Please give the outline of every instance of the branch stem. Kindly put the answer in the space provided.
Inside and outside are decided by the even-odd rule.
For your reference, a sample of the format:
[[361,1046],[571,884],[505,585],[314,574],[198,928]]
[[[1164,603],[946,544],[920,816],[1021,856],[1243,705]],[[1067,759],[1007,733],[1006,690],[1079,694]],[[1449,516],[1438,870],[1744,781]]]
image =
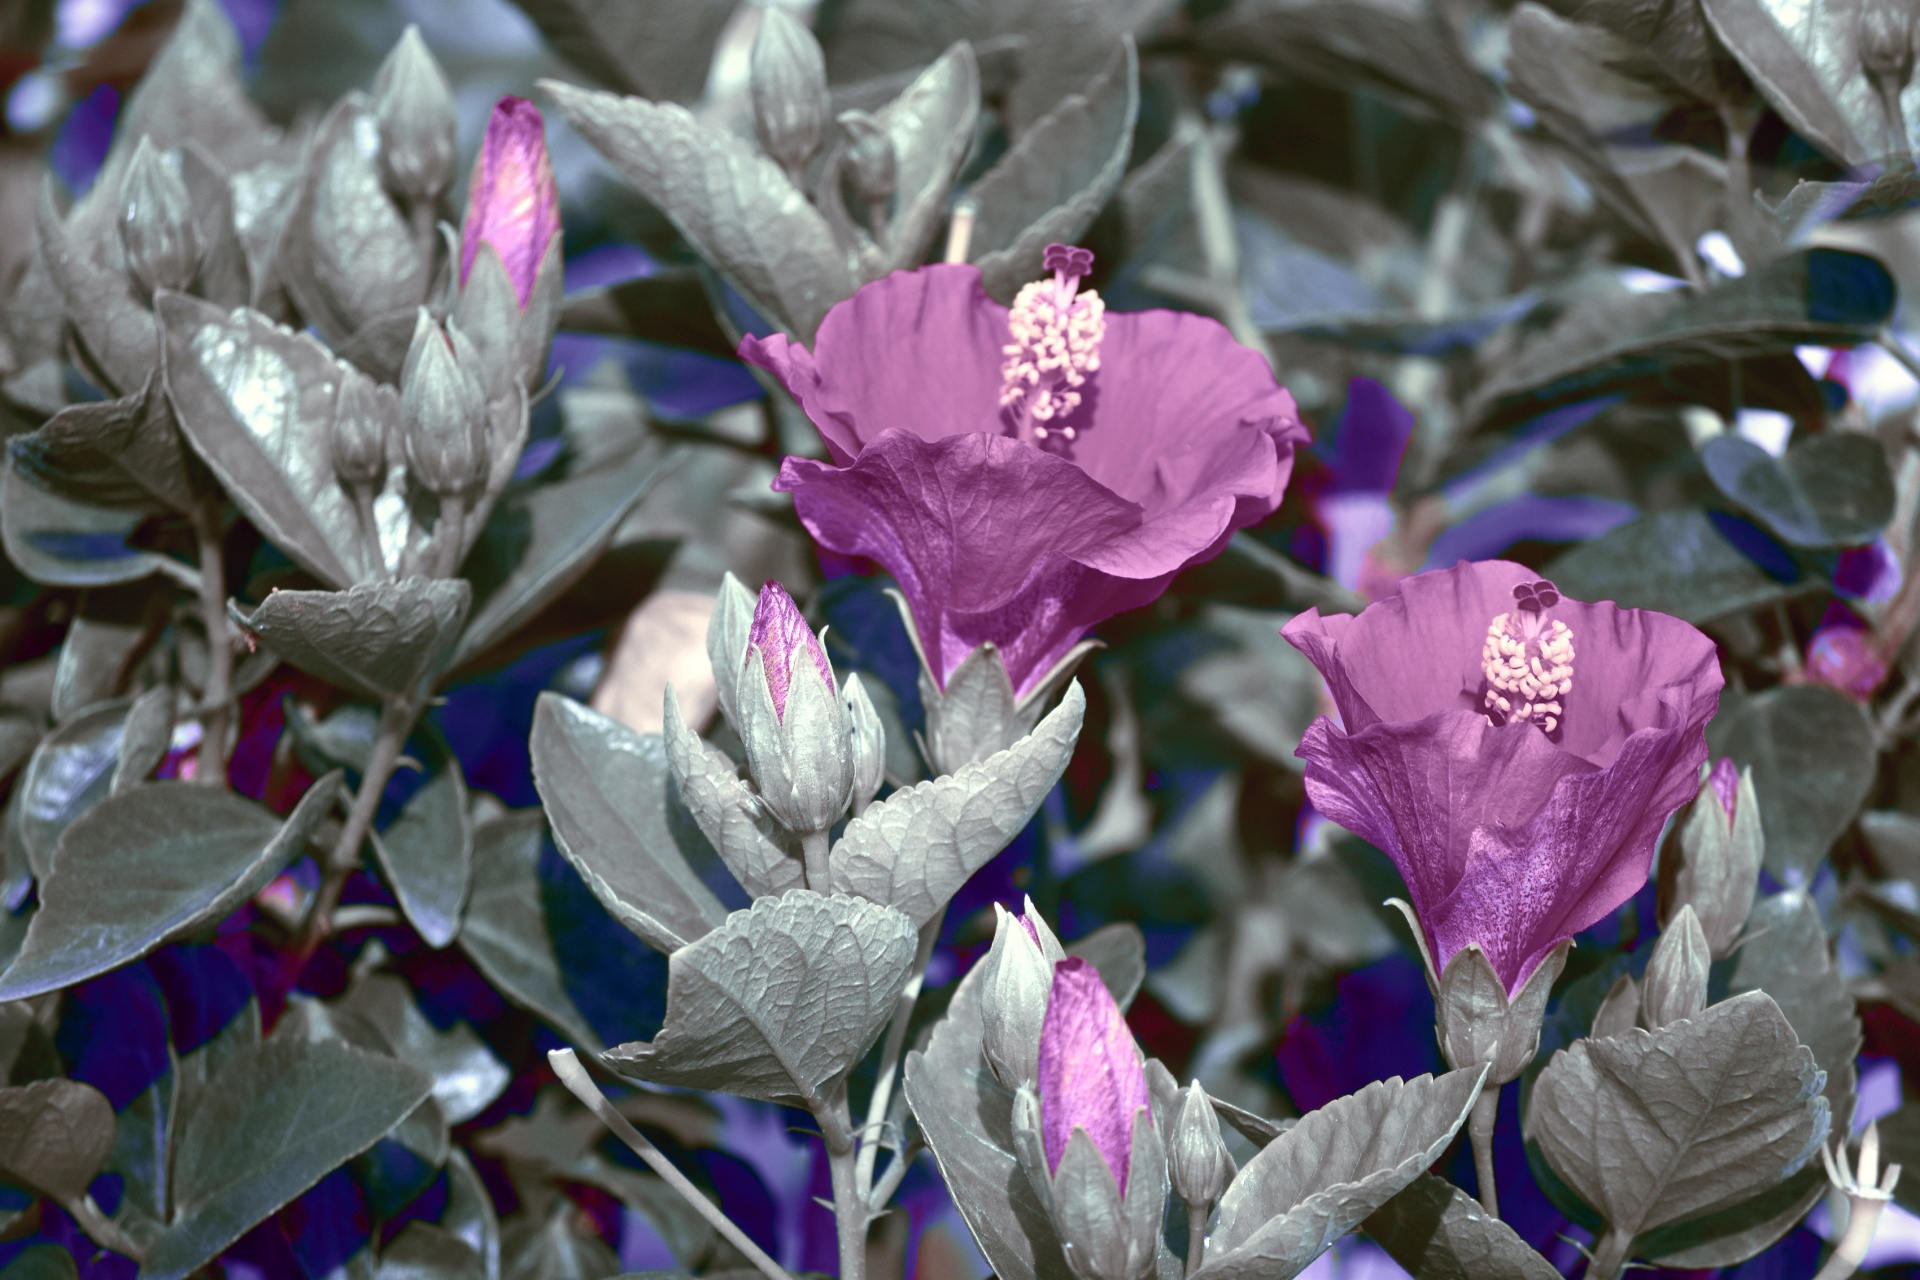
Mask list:
[[830,846],[829,832],[824,831],[801,833],[804,871],[807,887],[815,892],[824,894],[831,893],[829,856]]
[[85,1234],[96,1244],[134,1260],[144,1262],[147,1253],[119,1225],[105,1214],[89,1194],[82,1194],[76,1200],[61,1203]]
[[671,1188],[683,1197],[717,1232],[744,1255],[769,1280],[795,1280],[792,1276],[719,1209],[609,1102],[579,1062],[573,1048],[550,1051],[548,1058],[562,1083]]
[[[926,968],[943,923],[945,911],[944,907],[920,929],[917,953],[911,974],[898,999],[885,1039],[860,1145],[856,1184],[864,1199],[876,1210],[884,1205],[872,1202],[873,1179],[879,1146],[877,1139],[891,1104],[897,1069],[914,1008],[923,986]],[[905,1154],[896,1153],[896,1161]]]
[[1499,1214],[1493,1157],[1493,1142],[1498,1113],[1500,1085],[1486,1085],[1482,1090],[1474,1105],[1468,1125],[1481,1201],[1489,1215],[1497,1219]]
[[1586,1273],[1586,1280],[1618,1280],[1624,1271],[1631,1245],[1631,1237],[1609,1226],[1599,1238],[1590,1257]]
[[417,695],[385,699],[369,758],[341,833],[326,861],[320,885],[308,913],[298,949],[301,955],[310,954],[328,933],[344,882],[355,868],[387,784],[399,762],[405,742],[423,706],[425,697]]
[[867,1239],[869,1219],[867,1202],[857,1183],[856,1166],[857,1156],[845,1081],[844,1077],[834,1082],[826,1099],[816,1101],[811,1109],[820,1125],[829,1160],[840,1264],[840,1280],[865,1280]]
[[199,570],[197,583],[200,613],[208,650],[208,671],[202,698],[202,737],[196,755],[194,780],[202,785],[225,788],[228,784],[227,769],[233,701],[232,680],[234,653],[226,607],[224,571],[224,547],[218,515],[210,502],[201,502],[189,513],[195,536]]
[[1188,1239],[1185,1263],[1185,1275],[1191,1277],[1204,1261],[1205,1243],[1205,1233],[1208,1216],[1208,1204],[1188,1204]]

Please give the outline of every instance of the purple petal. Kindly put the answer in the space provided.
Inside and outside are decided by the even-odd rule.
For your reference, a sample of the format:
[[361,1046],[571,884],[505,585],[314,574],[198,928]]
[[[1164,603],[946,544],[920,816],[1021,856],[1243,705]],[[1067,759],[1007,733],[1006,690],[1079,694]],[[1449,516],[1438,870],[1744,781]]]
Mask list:
[[769,580],[761,589],[749,634],[748,663],[757,655],[765,673],[777,717],[783,721],[794,652],[804,646],[808,650],[823,680],[830,690],[835,689],[832,668],[816,636],[782,585]]
[[1736,816],[1739,779],[1738,769],[1731,757],[1722,757],[1713,763],[1708,775],[1708,782],[1730,821]]
[[1863,701],[1871,697],[1888,676],[1888,665],[1873,634],[1859,625],[1831,624],[1821,626],[1809,641],[1806,656],[1806,669],[1809,677]]
[[1902,576],[1898,561],[1883,537],[1864,547],[1845,550],[1840,553],[1834,574],[1834,586],[1837,594],[1870,602],[1882,602],[1892,599],[1901,586]]
[[1414,423],[1414,415],[1381,384],[1371,378],[1355,377],[1350,381],[1348,395],[1336,432],[1329,468],[1333,475],[1329,492],[1387,494],[1393,490]]
[[1038,1077],[1041,1102],[1043,1141],[1050,1173],[1056,1171],[1074,1128],[1084,1129],[1114,1173],[1123,1196],[1128,1182],[1132,1124],[1138,1109],[1151,1105],[1139,1053],[1121,1012],[1094,967],[1077,956],[1057,962],[1041,1036]]
[[541,261],[560,226],[559,197],[544,137],[543,117],[531,101],[509,95],[500,99],[493,112],[470,179],[462,248],[461,283],[465,285],[482,242],[491,245],[501,258],[522,309],[527,305]]

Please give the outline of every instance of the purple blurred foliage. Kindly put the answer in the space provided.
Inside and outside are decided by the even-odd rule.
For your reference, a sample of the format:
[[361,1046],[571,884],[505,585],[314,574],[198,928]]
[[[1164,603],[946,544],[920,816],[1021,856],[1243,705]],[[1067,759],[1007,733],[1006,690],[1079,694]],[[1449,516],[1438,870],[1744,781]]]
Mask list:
[[183,943],[168,946],[150,956],[146,963],[164,997],[175,1049],[180,1055],[192,1052],[219,1034],[255,995],[247,972],[219,946]]
[[66,989],[54,1041],[70,1077],[96,1087],[119,1112],[170,1070],[167,1009],[162,990],[146,962],[139,961]]
[[366,1246],[372,1235],[372,1218],[365,1195],[349,1168],[344,1166],[326,1175],[314,1186],[282,1209],[275,1217],[282,1235],[306,1280],[321,1280]]
[[1497,558],[1520,541],[1575,542],[1596,538],[1640,514],[1631,504],[1589,495],[1551,496],[1524,494],[1483,509],[1447,528],[1433,543],[1423,567],[1427,569],[1445,568],[1459,561]]
[[48,151],[48,162],[54,173],[71,193],[78,195],[90,187],[109,150],[121,100],[119,91],[109,83],[97,86],[69,110]]
[[603,361],[615,361],[654,416],[667,421],[689,421],[733,404],[760,398],[764,393],[752,376],[736,361],[683,348],[643,341],[564,332],[555,335],[550,366],[564,369],[567,382],[587,375]]
[[1393,491],[1414,425],[1414,415],[1380,383],[1368,377],[1354,377],[1349,384],[1347,398],[1330,442],[1316,445],[1316,450],[1324,459],[1332,477],[1324,492],[1387,494]]
[[1284,1031],[1275,1054],[1281,1080],[1300,1112],[1317,1108],[1379,1080],[1398,1075],[1403,1078],[1446,1070],[1433,1035],[1434,1005],[1419,961],[1397,952],[1369,966],[1340,975],[1334,982],[1334,999],[1323,1008],[1296,1016]]
[[1874,603],[1890,601],[1902,585],[1902,574],[1898,560],[1883,536],[1864,547],[1846,549],[1839,554],[1834,572],[1834,587],[1837,594]]

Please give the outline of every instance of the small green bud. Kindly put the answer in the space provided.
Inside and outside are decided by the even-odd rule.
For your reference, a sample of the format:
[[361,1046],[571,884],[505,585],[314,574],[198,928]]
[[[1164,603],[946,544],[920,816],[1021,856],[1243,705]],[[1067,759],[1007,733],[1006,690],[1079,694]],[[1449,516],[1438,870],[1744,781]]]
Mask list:
[[487,430],[487,402],[481,381],[471,372],[479,357],[456,326],[440,327],[422,307],[401,377],[401,403],[409,470],[417,482],[438,496],[465,494],[479,487],[490,466]]
[[163,289],[184,290],[193,280],[201,259],[201,248],[193,220],[191,199],[178,170],[178,155],[170,158],[154,148],[149,138],[142,136],[123,178],[120,192],[121,232],[129,272],[148,295]]
[[1650,1030],[1699,1015],[1706,1006],[1711,959],[1704,934],[1691,905],[1683,905],[1662,931],[1642,980],[1641,1016]]
[[446,76],[414,26],[409,26],[381,66],[373,85],[373,113],[380,132],[382,175],[390,191],[412,203],[432,204],[449,186],[455,173],[457,121],[453,97]]
[[1195,1208],[1204,1208],[1217,1201],[1236,1175],[1235,1163],[1223,1139],[1218,1118],[1212,1103],[1197,1079],[1183,1092],[1180,1108],[1173,1120],[1168,1138],[1168,1168],[1174,1192],[1188,1205]]
[[830,107],[823,53],[812,32],[782,9],[769,6],[762,11],[761,23],[750,56],[750,85],[756,134],[763,152],[796,178],[820,147],[829,116]]

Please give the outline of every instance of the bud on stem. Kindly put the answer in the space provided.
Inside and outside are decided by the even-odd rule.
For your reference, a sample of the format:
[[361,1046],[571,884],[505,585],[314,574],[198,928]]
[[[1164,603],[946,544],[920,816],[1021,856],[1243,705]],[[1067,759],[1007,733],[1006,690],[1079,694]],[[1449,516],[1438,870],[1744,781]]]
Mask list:
[[830,110],[823,53],[812,32],[782,9],[771,6],[764,8],[750,59],[750,84],[756,134],[763,152],[782,166],[797,187],[806,165],[820,147]]
[[143,136],[125,172],[120,191],[121,220],[120,229],[129,272],[149,299],[157,290],[186,290],[198,270],[202,252],[193,220],[190,195],[175,166]]
[[380,132],[382,175],[389,190],[413,206],[432,206],[449,187],[455,170],[457,121],[452,93],[444,73],[427,48],[416,26],[409,25],[379,70],[373,85],[373,113]]

